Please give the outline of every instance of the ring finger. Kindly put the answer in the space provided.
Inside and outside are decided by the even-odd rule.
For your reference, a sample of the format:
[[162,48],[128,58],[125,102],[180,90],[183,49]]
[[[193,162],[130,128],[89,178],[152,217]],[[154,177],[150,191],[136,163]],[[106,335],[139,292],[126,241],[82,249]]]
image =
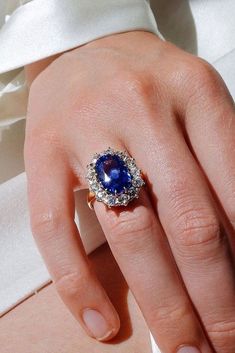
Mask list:
[[[96,213],[115,257],[128,283],[136,298],[152,332],[156,338],[160,347],[164,353],[180,352],[211,352],[203,331],[198,320],[190,301],[184,288],[170,251],[165,237],[146,192],[143,189],[139,199],[134,201],[126,207],[121,207],[108,209],[105,205],[100,202],[94,204]],[[82,156],[83,160],[81,164],[85,165],[91,156],[87,153]],[[97,152],[100,152],[109,146],[106,145]],[[118,150],[123,150],[123,146],[119,146]]]

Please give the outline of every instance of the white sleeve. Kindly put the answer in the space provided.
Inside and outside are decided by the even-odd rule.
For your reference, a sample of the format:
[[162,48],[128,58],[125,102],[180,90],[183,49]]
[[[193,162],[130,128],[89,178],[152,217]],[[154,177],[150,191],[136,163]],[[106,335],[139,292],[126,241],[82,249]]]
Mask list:
[[137,30],[144,30],[159,34],[153,13],[147,0],[47,0],[20,1],[6,0],[1,3],[7,5],[10,13],[12,3],[21,3],[9,16],[0,15],[0,26],[2,24],[0,31],[0,73],[6,72],[25,65],[79,46],[98,38],[115,33]]

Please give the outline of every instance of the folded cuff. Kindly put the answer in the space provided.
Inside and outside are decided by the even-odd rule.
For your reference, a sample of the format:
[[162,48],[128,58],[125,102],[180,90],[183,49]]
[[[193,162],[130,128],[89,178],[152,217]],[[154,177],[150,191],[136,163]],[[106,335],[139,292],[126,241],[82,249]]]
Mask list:
[[159,34],[154,16],[151,10],[149,3],[145,0],[70,0],[35,0],[25,4],[17,9],[10,17],[0,31],[0,73],[6,72],[64,51],[69,50],[89,42],[98,38],[112,34],[135,30],[141,30],[148,31]]

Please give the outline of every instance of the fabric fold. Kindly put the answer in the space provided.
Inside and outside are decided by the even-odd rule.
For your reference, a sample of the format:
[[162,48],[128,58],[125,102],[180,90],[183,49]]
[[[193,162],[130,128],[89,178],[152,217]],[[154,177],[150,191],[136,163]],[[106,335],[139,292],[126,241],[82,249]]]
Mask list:
[[25,119],[26,115],[27,104],[28,96],[28,88],[25,79],[24,72],[23,70],[15,76],[11,81],[5,85],[0,86],[0,127],[8,126],[20,120]]
[[[0,316],[18,304],[51,281],[50,276],[41,257],[34,241],[31,233],[27,200],[27,182],[25,173],[23,173],[0,185],[0,213],[1,217],[0,238],[0,276],[1,280],[0,293]],[[76,208],[76,215],[75,220],[80,231],[81,237],[87,254],[92,252],[106,241],[103,233],[94,213],[88,207],[86,203],[86,191],[82,190],[75,194]]]
[[140,30],[149,31],[158,34],[157,25],[149,4],[146,0],[98,0],[94,1],[88,0],[35,0],[22,5],[13,12],[0,31],[0,73],[12,70],[47,57],[63,52],[84,44],[98,38],[112,34],[134,30]]

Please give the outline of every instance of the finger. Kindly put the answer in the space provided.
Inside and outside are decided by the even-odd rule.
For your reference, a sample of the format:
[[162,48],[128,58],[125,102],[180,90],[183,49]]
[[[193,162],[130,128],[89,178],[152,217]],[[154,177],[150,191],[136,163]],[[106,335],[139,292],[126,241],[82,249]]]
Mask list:
[[185,117],[186,128],[192,147],[216,194],[222,205],[233,228],[233,239],[235,228],[235,105],[229,94],[227,89],[222,81],[214,72],[211,71],[204,75],[204,83],[206,78],[206,82],[203,88],[203,98],[197,96],[197,105],[192,102],[189,106]]
[[157,198],[156,206],[161,222],[168,237],[170,245],[188,291],[215,348],[219,352],[230,353],[234,352],[235,340],[234,330],[235,304],[235,283],[233,263],[228,240],[224,233],[205,179],[189,150],[177,125],[173,124],[162,125],[161,129],[149,129],[148,136],[141,137],[148,141],[156,141],[138,149],[138,135],[131,150],[137,154],[137,161],[144,166],[144,170],[148,172],[149,183],[152,187],[152,192]]
[[[95,210],[113,253],[127,281],[137,300],[150,328],[157,340],[162,351],[167,353],[180,351],[180,346],[187,347],[188,351],[198,352],[192,349],[199,349],[199,352],[211,352],[204,334],[190,301],[184,289],[178,272],[170,252],[166,239],[158,222],[147,195],[143,190],[141,197],[138,201],[133,201],[128,207],[108,209],[105,205],[100,202],[94,202]],[[108,144],[102,148],[95,151],[99,153],[108,148]],[[89,158],[81,164],[86,164],[91,158],[92,152]],[[112,145],[117,150],[123,150],[123,147],[117,147]],[[82,160],[85,156],[83,153]]]
[[108,340],[115,336],[119,329],[119,319],[115,310],[103,288],[98,281],[88,261],[76,226],[74,220],[74,203],[72,187],[73,180],[69,174],[67,166],[61,157],[54,153],[49,153],[50,149],[50,145],[45,148],[40,143],[40,151],[36,148],[34,143],[32,148],[26,147],[26,168],[28,179],[29,200],[30,206],[32,230],[39,248],[58,291],[62,299],[71,312],[80,323],[89,335],[99,340]]
[[141,309],[145,317],[150,329],[155,337],[162,352],[181,352],[180,347],[184,347],[184,352],[195,349],[195,352],[211,352],[199,322],[196,316],[190,301],[184,290],[180,277],[173,261],[169,248],[146,193],[142,191],[141,197],[126,208],[115,210],[114,209],[108,210],[103,204],[96,202],[95,209],[112,251]]

